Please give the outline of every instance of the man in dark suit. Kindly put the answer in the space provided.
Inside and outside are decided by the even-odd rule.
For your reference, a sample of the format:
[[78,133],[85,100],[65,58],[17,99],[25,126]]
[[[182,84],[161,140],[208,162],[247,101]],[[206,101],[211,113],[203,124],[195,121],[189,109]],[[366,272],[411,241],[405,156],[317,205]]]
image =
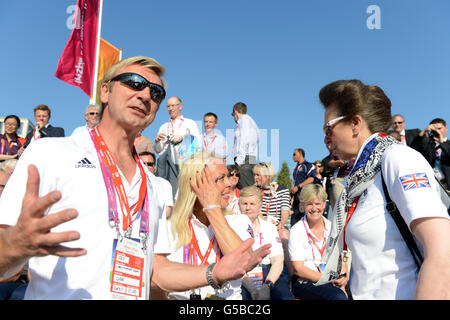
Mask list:
[[411,147],[415,149],[417,149],[417,142],[416,140],[420,132],[420,129],[413,129],[405,130],[405,120],[403,116],[399,114],[397,114],[392,117],[392,129],[400,134],[400,138],[402,143]]
[[447,137],[448,127],[445,120],[440,118],[436,118],[431,121],[429,125],[420,132],[418,139],[420,147],[419,151],[420,151],[433,168],[437,179],[441,182],[448,191],[450,190],[450,142]]
[[51,110],[47,105],[41,104],[34,108],[34,114],[36,122],[36,128],[31,132],[27,134],[25,143],[24,148],[26,148],[32,140],[36,140],[40,138],[51,137],[64,137],[65,135],[64,129],[59,127],[54,127],[49,124],[49,120],[51,115]]

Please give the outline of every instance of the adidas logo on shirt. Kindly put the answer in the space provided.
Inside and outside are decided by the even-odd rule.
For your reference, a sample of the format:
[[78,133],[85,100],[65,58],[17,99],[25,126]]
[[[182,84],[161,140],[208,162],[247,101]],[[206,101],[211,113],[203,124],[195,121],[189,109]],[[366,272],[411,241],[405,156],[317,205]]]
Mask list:
[[85,158],[77,162],[77,165],[76,163],[75,168],[96,168],[96,166],[91,163],[87,158]]

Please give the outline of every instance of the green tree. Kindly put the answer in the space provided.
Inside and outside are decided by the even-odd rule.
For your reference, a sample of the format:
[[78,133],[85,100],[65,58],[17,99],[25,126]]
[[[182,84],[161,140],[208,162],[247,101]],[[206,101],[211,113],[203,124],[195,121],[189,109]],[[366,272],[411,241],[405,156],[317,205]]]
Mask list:
[[285,160],[282,164],[282,166],[278,174],[277,181],[278,184],[287,187],[290,191],[292,184],[292,180],[290,177],[290,171],[288,165],[286,161]]

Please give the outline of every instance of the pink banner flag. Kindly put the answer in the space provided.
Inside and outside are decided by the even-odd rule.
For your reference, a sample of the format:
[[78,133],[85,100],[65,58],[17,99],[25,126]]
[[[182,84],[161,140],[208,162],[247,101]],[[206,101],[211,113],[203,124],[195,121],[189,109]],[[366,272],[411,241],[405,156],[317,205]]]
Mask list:
[[61,56],[58,62],[58,66],[54,76],[63,81],[80,88],[90,97],[92,92],[95,64],[96,48],[97,40],[96,42],[99,8],[99,0],[77,0],[77,7],[74,19],[74,28]]

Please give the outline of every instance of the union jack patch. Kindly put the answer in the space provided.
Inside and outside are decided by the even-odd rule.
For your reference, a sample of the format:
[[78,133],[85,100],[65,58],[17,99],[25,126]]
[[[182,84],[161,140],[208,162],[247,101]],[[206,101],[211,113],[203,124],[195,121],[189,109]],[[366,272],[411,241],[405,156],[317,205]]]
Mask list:
[[426,174],[427,173],[414,173],[416,174],[411,174],[403,176],[399,178],[404,190],[406,191],[408,190],[425,187],[431,188],[429,180]]
[[248,229],[247,230],[249,234],[250,234],[253,239],[254,237],[254,233],[252,228],[249,224],[248,226]]

